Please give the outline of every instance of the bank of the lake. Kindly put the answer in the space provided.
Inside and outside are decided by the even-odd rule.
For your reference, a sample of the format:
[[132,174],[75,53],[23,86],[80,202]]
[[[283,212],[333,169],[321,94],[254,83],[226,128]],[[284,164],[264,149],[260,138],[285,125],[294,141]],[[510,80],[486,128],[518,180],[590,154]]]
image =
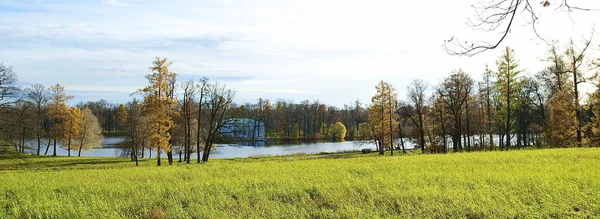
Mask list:
[[[305,154],[328,153],[348,151],[359,151],[363,149],[370,149],[375,150],[376,148],[374,144],[367,141],[341,141],[319,140],[273,140],[264,141],[245,141],[226,144],[218,144],[215,151],[211,151],[211,158],[240,158],[260,156],[274,156],[296,154]],[[81,156],[90,157],[114,157],[123,156],[129,152],[117,147],[125,138],[123,137],[106,137],[102,143],[103,147],[94,149],[87,151],[83,151]],[[69,152],[59,146],[57,149],[57,155],[62,156],[66,156]],[[156,151],[149,151],[147,148],[144,152],[144,157],[156,157]],[[407,142],[405,146],[412,149],[412,145]],[[51,147],[48,154],[52,155],[52,145]],[[42,149],[42,154],[45,150],[45,145]],[[71,152],[71,154],[77,155],[77,153]]]
[[[600,149],[577,148],[573,149],[560,149],[483,152],[428,155],[392,156],[363,155],[359,153],[340,159],[307,155],[256,158],[216,159],[204,164],[190,164],[176,163],[172,166],[155,167],[155,160],[142,159],[140,167],[136,167],[126,158],[31,157],[20,159],[0,160],[0,167],[23,166],[25,161],[33,164],[19,170],[0,171],[0,218],[248,218],[429,218],[568,218],[600,217]],[[58,164],[47,168],[42,165]]]

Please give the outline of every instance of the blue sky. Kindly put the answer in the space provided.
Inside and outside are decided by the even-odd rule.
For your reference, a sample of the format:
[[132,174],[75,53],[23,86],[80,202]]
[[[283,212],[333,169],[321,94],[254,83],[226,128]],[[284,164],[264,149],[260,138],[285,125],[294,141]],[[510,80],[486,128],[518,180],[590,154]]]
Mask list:
[[[295,1],[237,0],[177,1],[107,0],[53,1],[49,0],[19,1],[0,0],[0,62],[13,67],[19,78],[21,84],[62,84],[75,98],[72,102],[104,99],[116,103],[130,101],[129,94],[146,85],[145,75],[154,57],[167,57],[174,62],[171,70],[179,74],[180,82],[203,76],[226,84],[237,91],[236,103],[252,102],[259,98],[295,100],[316,100],[340,107],[357,99],[367,103],[375,92],[374,87],[379,80],[387,80],[399,90],[399,97],[404,100],[406,87],[413,79],[420,78],[434,85],[454,69],[463,68],[477,80],[487,63],[494,68],[499,51],[490,51],[471,58],[448,56],[442,47],[443,40],[455,36],[467,40],[494,40],[498,33],[485,33],[471,29],[464,24],[473,13],[470,6],[478,1],[345,1],[337,0],[323,1],[309,0]],[[568,14],[547,10],[542,12],[542,21],[539,27],[541,35],[564,41],[573,38],[577,41],[594,27],[598,30],[598,12],[572,14],[570,19]],[[547,47],[533,33],[524,20],[519,21],[504,44],[515,48],[516,54],[527,74],[534,74],[545,65],[541,60]],[[581,5],[600,6],[597,1],[578,1]]]

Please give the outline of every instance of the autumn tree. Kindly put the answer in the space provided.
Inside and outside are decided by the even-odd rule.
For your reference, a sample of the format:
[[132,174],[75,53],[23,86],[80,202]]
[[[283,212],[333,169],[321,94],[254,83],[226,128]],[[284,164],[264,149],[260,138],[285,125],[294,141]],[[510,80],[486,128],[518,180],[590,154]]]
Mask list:
[[[591,131],[592,135],[588,137],[590,137],[590,143],[595,146],[600,145],[600,86],[599,75],[595,75],[594,80],[595,88],[591,94],[588,100],[589,111],[592,113],[588,127]],[[598,69],[600,69],[600,62],[596,63]],[[600,58],[597,60],[600,61]]]
[[127,110],[124,104],[118,104],[120,105],[116,108],[115,119],[116,117],[115,128],[118,130],[116,131],[123,129],[124,124],[127,122],[127,117],[128,115]]
[[369,122],[375,129],[375,142],[378,143],[379,154],[384,155],[384,149],[388,144],[390,149],[393,149],[394,136],[396,136],[398,123],[396,119],[395,109],[397,97],[396,91],[388,82],[380,81],[376,87],[376,93],[372,98],[372,104],[369,108]]
[[499,107],[496,112],[497,112],[496,118],[504,122],[503,127],[505,139],[504,148],[511,148],[511,131],[516,118],[515,116],[515,112],[520,106],[521,102],[521,98],[518,91],[521,89],[521,79],[518,77],[521,70],[517,69],[519,65],[518,61],[514,58],[514,50],[508,47],[506,47],[503,53],[496,62],[498,69],[496,76],[495,88],[496,92],[496,97],[499,101]]
[[171,136],[169,131],[173,125],[172,117],[175,115],[174,106],[176,103],[169,94],[169,82],[173,80],[176,76],[176,74],[169,71],[169,66],[173,63],[164,58],[156,57],[155,61],[153,61],[153,65],[150,67],[151,73],[146,75],[146,79],[148,79],[149,85],[137,91],[144,96],[142,111],[147,117],[147,125],[150,130],[153,130],[150,140],[152,145],[157,148],[157,165],[161,166],[161,151],[164,150],[169,151],[171,147],[170,142]]
[[78,157],[81,156],[81,150],[90,150],[96,148],[102,148],[103,135],[101,133],[102,128],[100,126],[99,122],[97,118],[90,109],[86,108],[81,111],[81,118],[80,123],[81,131],[77,138],[79,141],[76,149],[77,149],[78,153]]
[[81,130],[81,125],[83,117],[80,109],[76,107],[70,107],[67,112],[67,116],[62,124],[67,126],[67,130],[66,134],[62,139],[61,144],[67,150],[68,156],[72,156],[71,155],[72,146],[79,147],[77,141],[74,141],[79,137]]
[[584,41],[583,46],[581,49],[576,48],[573,41],[571,40],[565,54],[566,58],[566,69],[573,77],[573,82],[572,80],[574,90],[573,92],[574,98],[573,102],[576,121],[576,131],[577,145],[580,146],[582,145],[582,137],[581,124],[580,107],[579,103],[580,99],[578,87],[579,84],[585,82],[584,71],[582,67],[586,67],[585,54],[591,43],[591,39],[589,39]]
[[337,122],[337,123],[331,125],[331,126],[329,129],[329,133],[332,138],[339,141],[344,140],[347,131],[345,126],[341,122]]
[[69,109],[66,104],[66,101],[73,98],[72,96],[66,94],[63,86],[59,84],[55,84],[50,87],[51,93],[50,103],[48,106],[48,116],[51,121],[51,135],[53,139],[53,155],[51,156],[56,156],[57,140],[60,141],[65,142],[65,136],[69,137],[69,126],[66,122],[69,118]]
[[564,90],[556,92],[550,101],[549,106],[549,110],[546,133],[546,139],[548,144],[552,147],[565,147],[573,145],[577,142],[576,134],[577,126],[577,122],[576,120],[574,106],[572,102],[574,96],[569,92]]

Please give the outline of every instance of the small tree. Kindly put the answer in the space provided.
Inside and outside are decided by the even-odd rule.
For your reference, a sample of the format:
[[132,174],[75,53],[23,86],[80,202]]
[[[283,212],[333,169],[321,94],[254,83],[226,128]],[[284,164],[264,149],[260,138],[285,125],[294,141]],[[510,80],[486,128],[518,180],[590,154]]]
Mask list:
[[300,132],[299,127],[297,123],[296,122],[293,126],[292,131],[291,129],[291,134],[290,138],[293,139],[298,139],[300,136]]
[[325,122],[322,122],[320,127],[319,132],[321,136],[321,137],[325,137],[329,136],[327,125]]
[[96,116],[92,112],[89,108],[86,108],[81,111],[82,117],[80,126],[81,128],[81,132],[77,139],[79,140],[79,144],[76,149],[78,150],[78,158],[81,154],[81,150],[89,150],[95,148],[101,148],[102,146],[103,137],[101,133],[102,128],[101,128],[98,120]]
[[331,137],[335,140],[342,140],[345,138],[346,134],[347,131],[345,126],[341,122],[337,122],[337,123],[331,125],[331,126],[329,129],[329,133]]

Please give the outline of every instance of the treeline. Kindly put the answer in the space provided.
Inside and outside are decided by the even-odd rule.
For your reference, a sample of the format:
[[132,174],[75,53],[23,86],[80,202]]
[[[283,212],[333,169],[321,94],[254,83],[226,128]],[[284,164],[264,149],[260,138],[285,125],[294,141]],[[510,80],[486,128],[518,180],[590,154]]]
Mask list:
[[273,103],[268,99],[259,98],[256,103],[248,103],[235,107],[234,110],[239,117],[248,118],[264,123],[266,138],[295,139],[316,139],[331,138],[330,131],[331,126],[337,122],[341,122],[347,130],[347,134],[345,138],[357,139],[362,137],[359,131],[359,124],[367,121],[368,117],[367,111],[363,104],[358,100],[351,104],[345,105],[341,109],[335,106],[330,106],[321,103],[317,100],[312,101],[306,100],[299,103],[294,103],[294,101],[278,100]]
[[[544,61],[548,66],[534,75],[527,74],[525,68],[520,66],[516,53],[510,48],[505,48],[501,56],[495,62],[495,68],[486,65],[479,81],[460,69],[454,70],[437,85],[432,85],[420,80],[413,81],[408,87],[408,93],[405,101],[399,100],[396,90],[388,83],[382,81],[376,86],[377,93],[372,100],[372,104],[369,108],[369,121],[361,127],[377,145],[381,155],[384,150],[397,148],[397,139],[402,137],[412,139],[423,153],[441,153],[480,150],[505,150],[524,147],[547,147],[598,146],[600,142],[600,85],[597,73],[599,66],[599,59],[585,57],[591,42],[587,40],[579,50],[571,41],[562,52],[558,46],[551,46]],[[586,101],[582,103],[582,93],[579,89],[580,83],[591,83],[596,85],[595,90],[590,93]]]
[[49,153],[50,147],[52,156],[57,156],[57,143],[68,152],[68,156],[71,156],[71,151],[76,152],[79,157],[82,151],[100,147],[103,138],[98,120],[89,108],[68,107],[66,102],[73,97],[66,94],[63,86],[58,84],[48,87],[38,84],[23,88],[16,85],[17,77],[11,68],[0,63],[0,156],[22,153],[29,153],[37,155]]

